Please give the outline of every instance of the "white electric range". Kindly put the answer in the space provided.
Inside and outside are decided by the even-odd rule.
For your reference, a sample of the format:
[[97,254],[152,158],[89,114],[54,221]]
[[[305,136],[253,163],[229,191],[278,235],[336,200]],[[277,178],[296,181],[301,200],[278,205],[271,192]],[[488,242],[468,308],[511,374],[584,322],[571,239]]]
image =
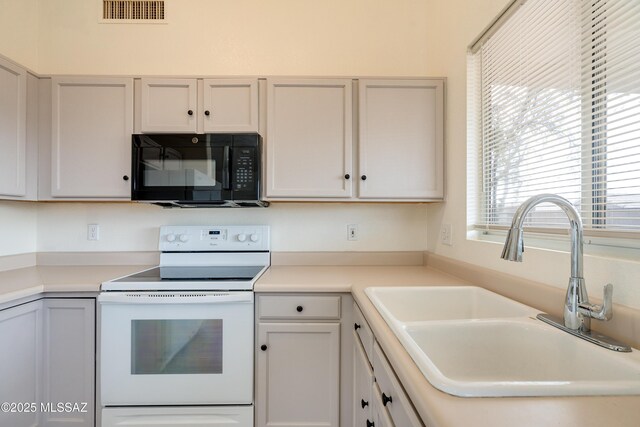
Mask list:
[[142,427],[164,424],[175,426],[208,425],[243,427],[253,427],[254,283],[270,265],[269,230],[268,226],[165,226],[160,229],[159,248],[161,253],[159,266],[128,276],[103,283],[98,299],[101,319],[100,362],[102,427],[110,427],[133,422]]

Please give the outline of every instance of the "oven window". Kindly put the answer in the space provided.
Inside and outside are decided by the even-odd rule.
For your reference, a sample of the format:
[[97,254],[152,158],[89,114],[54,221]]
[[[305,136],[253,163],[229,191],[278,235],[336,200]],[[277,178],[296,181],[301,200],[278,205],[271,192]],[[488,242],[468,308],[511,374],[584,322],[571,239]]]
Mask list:
[[202,320],[192,319],[145,319],[131,321],[131,374],[137,375],[144,374],[222,374],[223,346],[223,319],[206,319]]

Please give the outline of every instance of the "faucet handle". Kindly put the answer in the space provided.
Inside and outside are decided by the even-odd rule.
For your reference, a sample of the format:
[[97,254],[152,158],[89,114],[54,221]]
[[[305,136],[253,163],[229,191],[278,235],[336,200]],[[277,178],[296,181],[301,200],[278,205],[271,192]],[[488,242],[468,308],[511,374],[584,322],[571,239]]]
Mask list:
[[583,315],[599,320],[610,320],[613,315],[612,299],[613,285],[610,283],[604,286],[604,290],[603,305],[590,304],[586,303],[579,304],[579,310]]

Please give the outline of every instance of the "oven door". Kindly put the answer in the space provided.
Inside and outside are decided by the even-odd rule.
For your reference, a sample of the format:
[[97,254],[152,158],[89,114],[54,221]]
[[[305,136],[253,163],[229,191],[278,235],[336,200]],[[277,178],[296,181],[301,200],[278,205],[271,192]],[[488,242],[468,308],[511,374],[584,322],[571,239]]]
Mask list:
[[103,406],[151,405],[249,404],[253,402],[253,292],[103,292],[99,296],[101,326],[100,357],[101,400]]

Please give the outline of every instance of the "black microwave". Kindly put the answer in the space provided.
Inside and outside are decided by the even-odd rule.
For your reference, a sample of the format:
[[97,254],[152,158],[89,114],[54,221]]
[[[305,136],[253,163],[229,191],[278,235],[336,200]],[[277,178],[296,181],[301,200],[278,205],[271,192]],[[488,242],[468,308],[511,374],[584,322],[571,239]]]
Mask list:
[[265,206],[269,204],[260,200],[261,154],[261,136],[255,133],[244,134],[132,134],[132,200],[153,203],[166,207],[239,207]]

